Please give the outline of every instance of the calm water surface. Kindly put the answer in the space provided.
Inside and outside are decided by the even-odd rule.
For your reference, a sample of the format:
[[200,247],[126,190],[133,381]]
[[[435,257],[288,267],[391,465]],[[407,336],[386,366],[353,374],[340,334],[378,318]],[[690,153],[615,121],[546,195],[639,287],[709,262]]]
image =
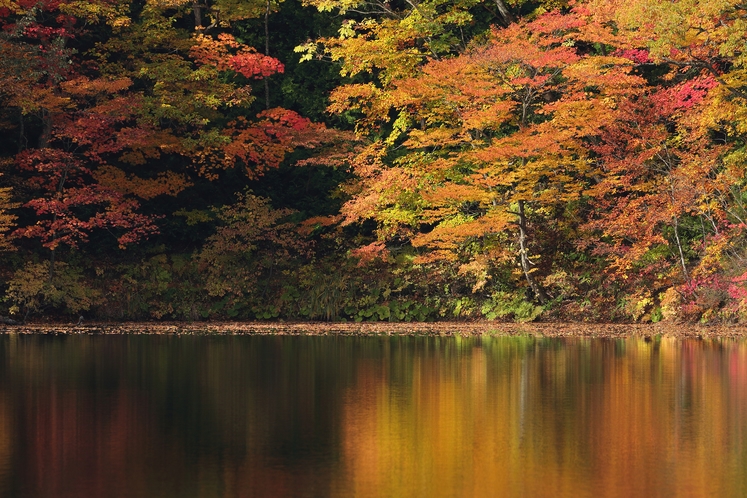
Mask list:
[[525,337],[235,337],[96,336],[11,336],[0,337],[0,497],[207,497],[594,496],[747,496],[747,342],[734,340],[540,339]]

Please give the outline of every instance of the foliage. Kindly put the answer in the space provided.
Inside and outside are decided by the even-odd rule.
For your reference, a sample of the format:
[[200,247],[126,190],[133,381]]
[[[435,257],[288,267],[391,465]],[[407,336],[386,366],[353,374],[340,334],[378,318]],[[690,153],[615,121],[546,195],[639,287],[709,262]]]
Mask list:
[[234,0],[46,1],[0,1],[0,242],[0,284],[14,313],[89,313],[106,319],[278,319],[393,321],[482,318],[527,321],[538,319],[747,321],[744,266],[747,255],[747,141],[746,6],[732,0],[713,2],[634,0],[539,1],[428,0],[399,3],[351,0],[240,2]]
[[98,292],[87,285],[80,269],[63,263],[58,263],[54,278],[50,280],[48,264],[28,262],[22,269],[18,270],[8,284],[8,288],[5,299],[11,303],[10,312],[25,318],[31,314],[56,310],[61,312],[74,314],[88,310],[101,298]]
[[615,118],[617,104],[635,92],[643,80],[631,74],[631,64],[625,59],[600,55],[592,56],[582,52],[586,22],[580,15],[545,14],[536,20],[492,31],[489,41],[457,57],[428,62],[416,76],[407,75],[389,85],[395,87],[385,95],[372,90],[366,96],[367,108],[360,107],[360,86],[352,85],[337,90],[331,109],[340,112],[353,108],[366,115],[364,122],[382,122],[395,115],[387,136],[377,140],[352,161],[360,180],[353,197],[343,208],[347,224],[369,218],[377,221],[379,239],[408,239],[415,247],[426,249],[420,261],[458,260],[467,265],[517,258],[534,295],[542,302],[548,298],[538,283],[531,252],[540,252],[531,224],[543,223],[540,218],[558,215],[558,208],[578,200],[595,172],[586,143]]
[[493,320],[497,318],[513,317],[517,322],[527,322],[534,321],[544,310],[543,308],[534,304],[521,295],[513,295],[500,291],[493,294],[490,299],[484,302],[482,306],[481,311],[488,320]]
[[272,293],[268,284],[259,285],[266,274],[280,273],[287,269],[289,262],[308,253],[309,247],[295,232],[293,224],[282,221],[292,213],[288,210],[272,210],[267,200],[248,192],[240,195],[237,204],[216,208],[216,217],[221,223],[215,234],[210,237],[197,257],[199,268],[205,279],[206,291],[210,296],[225,299],[225,305],[229,310],[229,316],[240,311],[242,305],[246,305],[252,295]]
[[11,188],[0,188],[0,251],[7,251],[12,249],[12,245],[9,239],[8,234],[12,227],[16,217],[7,211],[15,207],[10,198]]

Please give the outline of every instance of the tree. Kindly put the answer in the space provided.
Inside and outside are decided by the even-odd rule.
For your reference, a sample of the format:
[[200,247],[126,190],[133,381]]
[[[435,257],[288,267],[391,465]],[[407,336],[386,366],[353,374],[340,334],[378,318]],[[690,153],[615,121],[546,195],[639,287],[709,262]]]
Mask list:
[[[44,118],[38,148],[20,152],[15,163],[20,171],[35,172],[31,182],[47,194],[26,204],[40,215],[49,214],[49,223],[19,229],[19,235],[38,236],[52,249],[93,227],[52,207],[60,199],[90,208],[96,205],[110,205],[90,218],[98,227],[118,225],[130,231],[119,242],[132,241],[155,229],[150,219],[134,215],[138,198],[147,200],[160,195],[176,195],[190,185],[187,171],[158,168],[157,163],[173,157],[192,165],[199,173],[213,179],[222,168],[244,167],[250,179],[262,174],[265,168],[277,167],[287,153],[299,145],[317,144],[311,136],[320,129],[291,111],[272,108],[251,121],[237,113],[254,99],[245,81],[264,78],[283,69],[281,63],[237,42],[229,33],[208,36],[201,30],[192,36],[174,26],[175,18],[168,13],[174,5],[151,1],[133,18],[123,14],[103,16],[113,34],[90,51],[81,54],[72,69],[39,72],[36,98]],[[23,33],[6,40],[26,48],[26,37],[68,37],[68,31],[36,24],[34,8],[17,14],[28,25],[20,29]],[[90,22],[100,20],[95,6],[63,5],[56,8],[71,11]],[[75,188],[87,188],[85,193],[67,190],[76,181]],[[19,94],[12,97],[10,104],[21,106]],[[45,66],[47,62],[36,60],[32,65]],[[63,229],[60,224],[69,219],[71,224]],[[48,94],[51,104],[39,99]]]
[[[614,223],[608,217],[604,233],[610,235],[610,246],[598,245],[600,252],[615,247],[612,266],[634,286],[633,274],[668,275],[666,279],[646,277],[646,287],[671,286],[688,299],[698,299],[696,294],[725,296],[730,274],[740,275],[746,251],[744,232],[746,187],[743,119],[747,108],[747,92],[744,18],[745,6],[736,1],[696,2],[684,0],[662,3],[645,0],[623,3],[594,0],[587,4],[600,21],[614,25],[624,55],[634,60],[640,72],[660,75],[649,79],[652,86],[645,99],[628,106],[626,119],[607,133],[603,162],[611,169],[600,186],[613,201],[615,210],[627,223]],[[680,275],[676,279],[671,269],[664,270],[672,260],[676,261]],[[723,303],[722,298],[715,298],[706,307],[711,312]],[[599,230],[604,223],[603,217],[591,223]],[[617,161],[624,162],[627,173],[616,167]],[[638,234],[630,234],[632,225],[638,227]],[[682,223],[693,226],[687,230]]]
[[649,89],[650,94],[622,103],[617,120],[602,131],[598,142],[591,146],[601,170],[600,179],[587,193],[595,199],[585,230],[590,230],[578,245],[608,259],[605,274],[607,278],[635,296],[634,300],[648,300],[669,286],[686,284],[691,281],[694,263],[707,253],[715,235],[725,228],[726,217],[719,200],[719,191],[728,187],[719,176],[724,146],[711,143],[710,137],[691,125],[698,108],[703,106],[703,97],[716,83],[711,79],[684,82],[668,88]]
[[[83,156],[100,162],[99,151],[92,144],[100,146],[105,132],[106,123],[117,120],[109,114],[103,125],[90,117],[76,120],[70,113],[70,99],[64,90],[65,83],[76,75],[70,64],[73,51],[67,48],[67,41],[75,36],[74,19],[61,13],[59,4],[42,3],[31,5],[9,3],[0,16],[4,26],[2,46],[9,56],[2,68],[2,78],[7,83],[5,95],[6,105],[19,108],[21,116],[19,120],[19,151],[15,161],[15,167],[32,173],[30,185],[48,193],[43,196],[30,200],[24,206],[33,209],[40,218],[34,225],[18,228],[14,233],[19,236],[39,237],[51,251],[49,274],[51,279],[54,270],[55,250],[59,244],[76,245],[93,228],[124,228],[126,232],[119,237],[120,244],[131,242],[152,230],[153,226],[147,218],[133,213],[138,204],[123,199],[119,193],[93,182],[87,186],[80,182],[79,172],[93,173],[82,161]],[[26,149],[24,115],[36,113],[41,123],[37,148]],[[100,82],[97,92],[95,83],[88,93],[115,93],[130,82]],[[105,206],[99,213],[88,213],[81,217],[72,211],[82,206],[89,210],[94,206]],[[76,156],[74,149],[85,147],[87,151]],[[87,125],[91,134],[81,133]],[[57,17],[50,20],[48,15],[56,13]],[[73,190],[66,187],[76,184]]]
[[229,316],[234,316],[249,304],[261,302],[263,296],[267,302],[275,299],[274,316],[277,316],[279,293],[278,289],[268,289],[275,284],[273,274],[280,276],[292,260],[309,254],[309,244],[297,235],[294,224],[287,221],[291,210],[273,209],[267,199],[256,196],[249,191],[240,195],[237,203],[216,208],[214,212],[220,222],[217,232],[208,239],[206,244],[197,257],[201,271],[206,275],[206,290],[210,296],[223,299],[225,309]]
[[8,236],[8,232],[13,228],[16,217],[7,211],[17,206],[11,202],[11,189],[6,187],[7,188],[0,188],[0,252],[11,250],[13,246]]
[[[532,256],[531,218],[558,217],[569,203],[578,201],[596,172],[587,145],[615,117],[618,104],[639,89],[643,80],[631,74],[631,62],[623,58],[592,53],[585,37],[586,20],[580,15],[555,13],[493,31],[488,43],[463,55],[426,64],[420,75],[395,81],[386,107],[364,109],[342,88],[333,97],[333,110],[355,109],[380,118],[393,111],[398,115],[390,134],[373,145],[353,163],[361,180],[357,187],[359,191],[343,210],[348,223],[368,218],[378,221],[380,238],[407,237],[414,246],[429,250],[420,260],[460,259],[466,272],[475,270],[474,260],[505,260],[515,254],[523,275],[537,301],[547,301],[547,294],[535,276],[536,257]],[[541,256],[542,248],[536,247],[535,256]],[[552,261],[545,261],[545,269],[550,268]]]
[[34,210],[37,220],[33,225],[18,228],[13,234],[17,236],[38,238],[53,253],[50,262],[50,279],[53,275],[56,249],[62,244],[74,247],[87,240],[89,232],[96,229],[122,230],[116,239],[121,247],[134,242],[156,230],[151,219],[137,213],[138,203],[126,197],[120,192],[92,180],[93,172],[71,153],[47,148],[25,151],[17,157],[17,168],[31,173],[28,181],[46,194],[31,200],[23,205]]
[[[237,41],[228,31],[227,22],[252,14],[248,11],[222,12],[227,2],[216,2],[208,7],[192,2],[164,2],[155,0],[136,6],[126,2],[6,2],[0,10],[0,50],[5,57],[0,62],[4,116],[17,115],[17,151],[8,172],[25,188],[17,192],[22,208],[14,237],[36,239],[50,251],[48,285],[30,285],[18,274],[19,289],[50,289],[61,247],[82,249],[93,233],[113,234],[118,246],[123,248],[158,232],[159,198],[177,196],[197,183],[214,180],[226,170],[244,170],[246,182],[259,178],[268,168],[277,168],[289,153],[300,147],[319,147],[338,136],[285,108],[268,109],[254,117],[250,111],[254,99],[251,84],[283,70],[283,64]],[[31,281],[38,277],[38,268],[26,265]],[[63,275],[80,277],[74,268]],[[244,184],[232,186],[239,192]]]

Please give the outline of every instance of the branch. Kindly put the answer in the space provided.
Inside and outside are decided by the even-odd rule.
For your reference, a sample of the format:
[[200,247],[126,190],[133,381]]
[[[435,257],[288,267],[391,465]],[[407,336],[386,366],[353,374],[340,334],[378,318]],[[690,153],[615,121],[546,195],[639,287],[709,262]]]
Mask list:
[[696,57],[692,57],[695,60],[682,62],[683,61],[678,61],[668,58],[664,58],[663,61],[678,67],[693,67],[705,69],[707,71],[713,76],[715,80],[726,88],[732,94],[737,97],[747,100],[747,92],[731,86],[723,80],[720,72],[707,61]]

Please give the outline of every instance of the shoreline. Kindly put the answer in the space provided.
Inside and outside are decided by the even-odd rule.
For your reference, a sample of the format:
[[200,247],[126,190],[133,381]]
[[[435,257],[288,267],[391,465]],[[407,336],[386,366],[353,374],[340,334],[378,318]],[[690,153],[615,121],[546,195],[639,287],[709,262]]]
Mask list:
[[43,335],[205,335],[349,336],[483,336],[505,336],[528,335],[539,337],[625,338],[634,336],[648,338],[656,336],[686,338],[747,338],[747,326],[717,324],[713,325],[668,323],[646,324],[604,324],[573,322],[508,323],[480,321],[476,322],[268,322],[130,322],[121,323],[106,322],[77,325],[59,323],[15,325],[0,325],[0,334]]

